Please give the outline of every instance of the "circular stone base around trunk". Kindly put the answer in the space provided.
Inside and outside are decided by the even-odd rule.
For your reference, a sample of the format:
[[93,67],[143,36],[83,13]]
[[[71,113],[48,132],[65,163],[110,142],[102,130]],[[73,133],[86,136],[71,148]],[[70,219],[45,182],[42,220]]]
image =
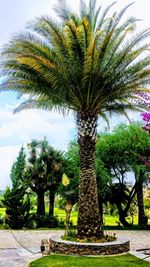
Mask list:
[[119,238],[116,240],[111,242],[103,243],[81,243],[77,242],[67,241],[61,239],[60,236],[57,235],[52,237],[49,240],[50,248],[50,252],[55,253],[57,253],[69,255],[111,255],[124,253],[129,251],[130,249],[130,247],[129,240],[125,239],[121,239]]

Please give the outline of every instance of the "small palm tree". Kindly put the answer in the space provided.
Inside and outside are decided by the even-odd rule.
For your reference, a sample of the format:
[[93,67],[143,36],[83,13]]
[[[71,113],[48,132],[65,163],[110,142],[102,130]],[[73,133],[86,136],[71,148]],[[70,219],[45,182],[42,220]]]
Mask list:
[[19,111],[28,108],[39,108],[47,110],[55,109],[63,112],[71,110],[74,112],[78,131],[78,142],[80,146],[80,181],[78,209],[78,223],[77,228],[79,237],[90,236],[102,236],[103,232],[100,218],[98,205],[97,186],[95,170],[95,154],[96,132],[99,115],[108,122],[107,114],[117,114],[126,115],[126,111],[131,110],[139,110],[143,108],[139,94],[149,92],[146,86],[150,80],[150,68],[149,70],[150,59],[149,55],[143,53],[148,50],[149,45],[140,43],[150,35],[150,30],[145,30],[133,35],[136,20],[133,16],[121,22],[122,16],[130,5],[127,6],[118,13],[114,12],[112,16],[108,16],[108,12],[114,3],[109,6],[102,12],[100,8],[96,8],[96,0],[90,0],[88,5],[82,0],[80,2],[80,15],[76,15],[66,6],[65,1],[60,1],[55,9],[61,20],[59,24],[47,16],[43,16],[30,23],[28,31],[24,32],[13,38],[11,42],[3,49],[1,62],[2,74],[5,78],[4,82],[1,86],[1,90],[12,90],[29,95],[29,99],[18,107],[15,111]]
[[28,143],[28,148],[29,156],[26,168],[26,177],[28,186],[37,194],[37,214],[40,215],[45,215],[45,207],[44,196],[45,192],[49,190],[49,215],[53,217],[54,201],[56,190],[56,189],[61,182],[62,170],[63,160],[62,153],[59,151],[55,150],[49,145],[47,140],[44,138],[45,139],[40,141],[34,140],[29,144]]

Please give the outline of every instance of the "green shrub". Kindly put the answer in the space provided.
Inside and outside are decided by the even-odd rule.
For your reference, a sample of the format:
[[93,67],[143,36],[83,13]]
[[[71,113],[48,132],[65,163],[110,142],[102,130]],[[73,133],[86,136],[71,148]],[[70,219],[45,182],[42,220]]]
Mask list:
[[63,219],[61,217],[61,220],[59,222],[59,227],[64,229],[65,227],[65,223]]
[[12,188],[14,189],[7,188],[3,197],[2,202],[6,208],[5,223],[7,225],[11,228],[14,229],[20,229],[24,227],[28,219],[30,208],[30,202],[28,198],[27,197],[25,189],[22,187],[18,188]]
[[4,208],[4,205],[1,200],[2,200],[0,197],[0,208]]
[[27,223],[26,222],[25,227],[27,227],[29,229],[36,229],[37,228],[37,224],[35,220],[29,217]]
[[150,209],[150,198],[145,198],[144,201],[144,205],[145,209]]
[[54,228],[58,227],[59,223],[58,218],[56,216],[52,217],[51,217],[47,215],[42,215],[34,214],[35,213],[31,214],[28,220],[27,227],[32,229],[37,228],[44,228],[42,227],[50,228]]
[[150,207],[149,209],[145,209],[145,213],[148,219],[150,219]]
[[62,198],[60,198],[55,201],[55,206],[60,209],[65,209],[66,201],[66,199]]
[[9,229],[9,225],[5,223],[4,224],[4,229]]
[[4,218],[0,213],[0,224],[3,224]]

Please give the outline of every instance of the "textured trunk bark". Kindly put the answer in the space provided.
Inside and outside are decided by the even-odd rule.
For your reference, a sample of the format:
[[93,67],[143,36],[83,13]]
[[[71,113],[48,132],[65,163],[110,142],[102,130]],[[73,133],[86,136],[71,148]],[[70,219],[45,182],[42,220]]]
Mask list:
[[82,238],[83,237],[88,237],[92,236],[99,237],[103,236],[103,231],[102,227],[101,222],[98,199],[97,184],[96,178],[95,161],[95,153],[96,137],[97,117],[92,114],[79,113],[77,118],[78,134],[78,141],[80,149],[80,176],[79,191],[78,212],[77,235]]
[[133,225],[129,223],[128,223],[125,218],[127,217],[127,214],[128,210],[127,209],[123,210],[121,203],[122,202],[117,202],[119,203],[116,203],[118,209],[119,215],[119,219],[121,223],[124,227],[130,227]]
[[67,236],[69,232],[69,225],[70,217],[73,205],[72,204],[69,200],[66,204],[65,208],[66,216],[66,232]]
[[55,193],[55,188],[56,187],[52,186],[49,191],[49,216],[52,216],[53,218],[54,214],[54,207]]
[[40,215],[45,215],[45,207],[44,196],[44,192],[41,191],[37,193],[37,214]]
[[125,219],[127,215],[126,214],[123,210],[119,208],[118,210],[119,212],[119,219],[121,223],[124,227],[131,227],[132,225],[125,220],[127,219]]
[[124,227],[130,227],[133,225],[129,223],[128,223],[125,218],[124,214],[121,212],[120,211],[119,218],[119,219],[121,223]]
[[147,218],[145,214],[144,207],[143,192],[143,184],[139,182],[137,182],[136,187],[137,198],[138,206],[138,224],[143,227],[145,228],[147,225]]

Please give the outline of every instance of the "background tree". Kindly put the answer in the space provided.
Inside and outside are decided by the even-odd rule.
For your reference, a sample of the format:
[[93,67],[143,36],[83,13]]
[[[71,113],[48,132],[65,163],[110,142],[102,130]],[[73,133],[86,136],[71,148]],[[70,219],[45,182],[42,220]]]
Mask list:
[[5,221],[5,222],[10,228],[15,229],[20,229],[26,225],[27,221],[28,221],[30,208],[31,208],[29,199],[25,190],[24,187],[15,188],[17,187],[13,188],[14,189],[7,188],[5,192],[2,200],[1,200],[4,205],[6,209],[5,214],[6,212]]
[[54,200],[56,189],[58,185],[61,181],[62,171],[62,164],[63,162],[62,153],[59,151],[54,150],[48,143],[48,141],[44,138],[45,139],[40,141],[36,140],[33,140],[28,146],[29,151],[29,155],[28,162],[26,170],[26,176],[28,183],[29,187],[37,194],[37,214],[43,216],[41,215],[45,215],[45,206],[44,195],[47,190],[49,190],[50,194],[49,198],[50,202],[49,215],[52,216],[54,215]]
[[135,196],[135,185],[134,185],[128,189],[126,177],[127,179],[127,173],[131,170],[127,153],[127,149],[128,148],[126,141],[123,137],[123,131],[118,134],[117,130],[113,132],[108,134],[100,134],[97,144],[97,158],[103,162],[103,168],[99,171],[108,170],[104,172],[106,172],[109,178],[106,186],[108,193],[104,195],[105,199],[111,203],[116,205],[118,210],[119,218],[120,222],[125,226],[129,227],[130,225],[126,219],[131,203]]
[[[131,225],[126,219],[128,216],[131,205],[135,201],[135,197],[137,193],[137,187],[142,181],[142,188],[143,186],[144,178],[147,173],[146,167],[144,167],[142,176],[136,179],[132,178],[132,182],[130,179],[131,174],[129,173],[133,171],[133,165],[141,168],[144,166],[142,162],[139,162],[143,150],[145,154],[145,149],[147,146],[149,141],[149,137],[147,133],[145,134],[142,129],[140,123],[134,123],[130,125],[122,124],[116,128],[112,133],[100,133],[97,144],[96,149],[96,173],[98,188],[99,204],[99,208],[101,213],[101,217],[103,217],[103,203],[109,202],[112,204],[117,206],[120,221],[125,227],[130,227]],[[70,143],[67,154],[70,163],[68,164],[76,175],[77,177],[69,175],[69,177],[74,177],[68,186],[64,188],[61,184],[60,194],[65,193],[69,195],[69,191],[73,192],[73,187],[72,182],[75,186],[74,188],[78,186],[79,168],[79,147],[76,141]],[[137,134],[138,138],[135,138],[135,134]]]
[[143,131],[142,126],[142,125],[137,123],[133,123],[127,127],[121,126],[120,129],[118,127],[118,134],[121,130],[122,134],[122,137],[128,146],[127,153],[129,161],[129,163],[131,167],[135,177],[135,186],[137,198],[138,208],[138,223],[141,227],[145,227],[147,223],[147,219],[145,215],[144,207],[143,192],[143,183],[146,182],[147,174],[148,170],[148,166],[144,165],[143,158],[145,154],[146,156],[147,147],[149,147],[150,145],[150,137],[148,133],[148,132]]
[[[135,194],[137,194],[138,204],[138,211],[139,225],[144,226],[146,218],[145,217],[143,199],[143,184],[146,178],[148,170],[146,164],[145,167],[141,159],[146,152],[147,146],[149,146],[150,139],[148,133],[144,132],[140,123],[133,123],[128,126],[128,125],[123,124],[118,127],[110,134],[104,134],[99,138],[97,146],[97,156],[103,161],[104,165],[111,174],[115,179],[113,183],[116,183],[116,178],[118,181],[118,185],[112,187],[114,194],[114,198],[112,193],[111,199],[116,201],[117,200],[116,204],[118,208],[120,216],[120,220],[124,226],[129,226],[128,222],[126,222],[125,218],[127,215],[130,205],[134,198]],[[127,178],[129,174],[129,171],[133,171],[135,177],[135,181],[132,181],[132,188],[130,184],[130,191],[125,189],[127,184]],[[121,198],[119,202],[119,194],[117,199],[115,195],[116,186],[119,187],[120,193],[122,187],[122,198],[123,202],[121,205]]]
[[63,183],[65,182],[62,179],[62,183],[59,185],[57,193],[65,200],[66,220],[66,224],[69,225],[69,220],[73,205],[77,203],[78,202],[79,188],[79,167],[80,163],[79,154],[79,147],[76,141],[74,140],[69,143],[67,152],[64,155],[64,170],[67,175],[67,183]]
[[[96,9],[96,0],[90,0],[88,5],[82,0],[80,2],[80,15],[78,16],[67,7],[65,0],[58,3],[60,4],[55,9],[61,21],[56,23],[51,18],[44,16],[34,21],[30,26],[31,31],[20,34],[14,38],[1,54],[1,66],[4,83],[0,86],[4,90],[14,90],[24,94],[29,94],[29,100],[21,105],[16,111],[28,108],[39,108],[50,110],[53,108],[63,112],[72,109],[75,113],[76,122],[78,131],[78,139],[80,158],[80,180],[78,210],[78,236],[82,237],[89,236],[96,236],[101,237],[103,233],[99,211],[97,185],[96,179],[95,160],[96,132],[99,115],[107,121],[107,112],[112,114],[115,113],[123,115],[129,110],[139,110],[143,103],[132,100],[140,98],[136,93],[150,91],[144,87],[150,81],[150,72],[149,67],[150,61],[148,53],[144,53],[150,46],[141,42],[150,35],[149,30],[145,30],[138,34],[133,35],[136,19],[131,17],[121,22],[122,17],[129,6],[123,8],[120,12],[116,12],[111,16],[107,13],[114,3],[109,6],[102,12],[100,8]],[[127,38],[132,30],[132,39]]]
[[46,168],[48,182],[49,198],[49,216],[54,216],[54,209],[55,195],[57,191],[59,184],[61,184],[61,180],[63,172],[64,166],[64,164],[63,153],[57,150],[54,150],[51,146],[47,147],[47,150],[45,150],[44,161]]
[[54,215],[54,208],[55,194],[57,190],[58,185],[61,183],[61,179],[63,172],[63,164],[64,166],[63,153],[60,151],[56,150],[49,145],[47,139],[46,141],[45,137],[43,141],[39,141],[39,145],[41,148],[42,152],[41,156],[44,164],[45,166],[45,183],[47,183],[47,190],[49,190],[49,216],[53,217]]
[[34,140],[28,145],[29,153],[28,164],[26,170],[26,177],[28,184],[28,185],[37,195],[37,214],[43,216],[41,215],[45,215],[45,206],[44,195],[47,190],[47,178],[45,175],[45,166],[43,160],[42,150],[40,150],[39,146],[39,142],[35,140]]
[[[104,224],[103,211],[103,204],[107,205],[107,203],[109,200],[110,191],[111,191],[109,186],[107,186],[111,183],[112,179],[111,174],[105,166],[101,159],[99,158],[97,152],[96,154],[96,173],[98,189],[98,196],[99,208],[102,224]],[[97,147],[96,150],[97,151]]]
[[77,203],[78,202],[79,190],[79,185],[80,167],[80,162],[79,151],[79,147],[75,139],[69,143],[67,152],[65,154],[65,158],[66,162],[65,171],[70,180],[69,184],[65,187],[63,188],[66,196],[66,200],[71,202],[72,204],[73,205]]
[[16,162],[13,163],[11,170],[10,176],[12,183],[13,188],[18,188],[23,185],[25,181],[24,182],[25,174],[26,158],[26,154],[24,149],[23,146],[22,146],[19,153],[18,158],[17,156]]

